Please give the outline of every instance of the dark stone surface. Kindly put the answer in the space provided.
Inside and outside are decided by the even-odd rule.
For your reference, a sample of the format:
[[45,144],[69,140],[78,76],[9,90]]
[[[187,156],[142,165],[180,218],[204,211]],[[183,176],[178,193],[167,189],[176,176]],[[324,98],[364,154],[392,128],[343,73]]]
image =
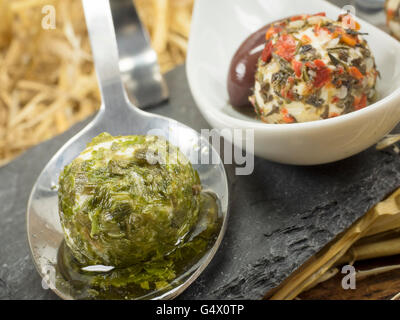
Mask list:
[[[222,244],[214,259],[197,281],[188,288],[179,298],[186,299],[222,298],[237,299],[259,299],[270,289],[276,286],[315,253],[360,217],[374,204],[400,185],[400,159],[398,155],[376,151],[372,148],[349,159],[332,164],[312,167],[283,166],[256,157],[254,173],[250,176],[234,176],[234,166],[226,166],[230,182],[231,209],[227,232]],[[42,289],[41,280],[32,262],[26,236],[26,205],[30,191],[38,175],[51,156],[73,135],[83,127],[85,123],[80,123],[67,132],[28,151],[7,166],[0,168],[0,299],[58,299],[51,291]],[[171,95],[170,103],[148,111],[173,117],[198,130],[208,126],[197,110],[187,86],[184,68],[180,66],[166,76]]]

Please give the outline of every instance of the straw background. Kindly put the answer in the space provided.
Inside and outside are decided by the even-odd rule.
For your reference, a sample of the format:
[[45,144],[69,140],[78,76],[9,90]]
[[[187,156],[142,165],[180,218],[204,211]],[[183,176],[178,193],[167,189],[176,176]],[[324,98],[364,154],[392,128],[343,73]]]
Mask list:
[[[66,130],[75,123],[86,118],[98,109],[100,100],[82,8],[80,0],[0,0],[0,166],[6,164],[25,150]],[[152,45],[158,55],[162,72],[166,72],[175,66],[184,62],[189,32],[193,0],[135,0],[138,11],[151,36]],[[42,20],[46,15],[41,11],[45,5],[53,5],[56,10],[56,29],[42,29]]]

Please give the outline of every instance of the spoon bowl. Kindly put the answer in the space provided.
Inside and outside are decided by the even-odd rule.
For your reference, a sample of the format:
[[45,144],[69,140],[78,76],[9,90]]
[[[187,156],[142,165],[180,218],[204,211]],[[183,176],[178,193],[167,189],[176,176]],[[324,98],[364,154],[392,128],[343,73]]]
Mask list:
[[57,188],[59,175],[64,166],[70,163],[85,147],[94,137],[103,132],[107,132],[113,135],[121,135],[148,134],[162,136],[182,151],[193,164],[194,169],[198,171],[203,188],[211,191],[217,196],[222,222],[218,235],[212,246],[195,266],[189,269],[179,280],[172,283],[168,291],[153,292],[142,298],[163,299],[174,298],[195,280],[211,260],[220,244],[226,228],[228,209],[228,188],[226,174],[222,161],[212,164],[202,164],[204,158],[220,159],[216,150],[209,144],[208,140],[192,129],[172,119],[147,113],[131,105],[124,90],[118,67],[118,52],[109,0],[84,0],[83,4],[102,97],[102,106],[93,121],[64,145],[52,158],[40,174],[33,188],[28,202],[27,213],[27,226],[28,238],[34,262],[39,273],[50,288],[63,299],[75,299],[68,288],[57,285],[57,273],[56,269],[58,252],[64,239],[63,231],[59,220]]

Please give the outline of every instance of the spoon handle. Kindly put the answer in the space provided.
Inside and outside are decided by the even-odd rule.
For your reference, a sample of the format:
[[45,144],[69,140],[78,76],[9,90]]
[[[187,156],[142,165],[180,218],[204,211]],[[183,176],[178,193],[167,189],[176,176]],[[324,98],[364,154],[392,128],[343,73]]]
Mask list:
[[160,70],[156,53],[151,47],[148,33],[142,23],[132,0],[118,0],[110,2],[118,46],[121,76],[129,98],[138,108],[144,108],[157,105],[168,99],[168,89]]
[[119,59],[118,50],[113,21],[109,0],[82,0],[83,7],[93,55],[97,76],[102,98],[103,104],[107,111],[117,112],[127,107],[127,97],[122,83],[119,66]]

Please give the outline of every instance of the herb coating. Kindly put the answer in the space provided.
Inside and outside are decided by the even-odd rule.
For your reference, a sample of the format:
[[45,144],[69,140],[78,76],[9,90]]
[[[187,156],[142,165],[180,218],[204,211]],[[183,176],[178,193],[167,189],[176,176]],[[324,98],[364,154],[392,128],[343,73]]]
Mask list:
[[171,254],[184,242],[197,221],[200,205],[200,181],[197,173],[183,154],[176,148],[163,139],[155,136],[122,136],[116,137],[103,133],[92,140],[84,151],[62,171],[59,181],[59,212],[66,243],[75,259],[81,266],[96,265],[104,265],[122,268],[154,261],[162,261],[166,255]]
[[360,32],[360,26],[350,14],[341,15],[337,21],[327,18],[323,12],[318,14],[294,16],[276,23],[267,30],[265,47],[259,59],[255,76],[254,94],[249,99],[261,120],[268,123],[291,123],[312,121],[335,117],[364,108],[374,101],[376,97],[375,85],[379,74],[376,67],[374,58],[367,43],[363,37],[364,33]]

